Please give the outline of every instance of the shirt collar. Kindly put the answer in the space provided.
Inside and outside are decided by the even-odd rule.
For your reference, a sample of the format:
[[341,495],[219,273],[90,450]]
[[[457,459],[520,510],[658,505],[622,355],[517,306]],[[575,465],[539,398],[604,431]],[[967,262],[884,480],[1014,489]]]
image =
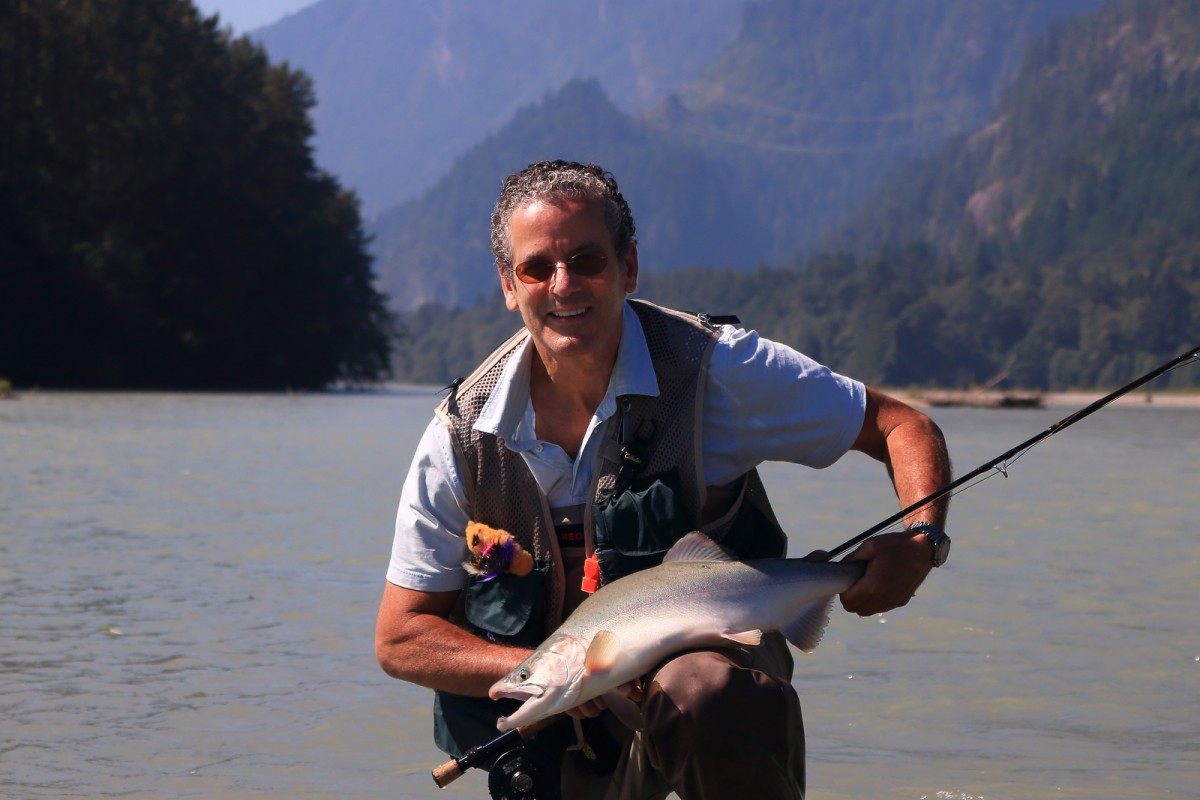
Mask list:
[[[527,336],[518,349],[506,363],[474,426],[476,430],[492,434],[512,443],[534,439],[533,430],[523,430],[522,421],[526,418],[529,405],[529,378],[534,351],[531,338]],[[616,411],[616,398],[625,395],[659,396],[659,388],[645,335],[636,313],[627,301],[624,305],[621,339],[615,364],[606,394],[596,412],[596,420],[603,422]]]

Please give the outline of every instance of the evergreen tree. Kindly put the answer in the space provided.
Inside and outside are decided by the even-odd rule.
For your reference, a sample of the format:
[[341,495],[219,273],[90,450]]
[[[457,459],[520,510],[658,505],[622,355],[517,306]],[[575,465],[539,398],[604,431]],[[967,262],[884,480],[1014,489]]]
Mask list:
[[333,380],[370,381],[388,372],[391,323],[382,295],[375,291],[356,199],[315,166],[311,148],[312,85],[302,73],[269,63],[264,51],[244,38],[233,38],[184,0],[76,0],[70,3],[22,2],[7,4],[0,21],[0,292],[0,372],[20,384],[92,387],[251,388],[319,387]]

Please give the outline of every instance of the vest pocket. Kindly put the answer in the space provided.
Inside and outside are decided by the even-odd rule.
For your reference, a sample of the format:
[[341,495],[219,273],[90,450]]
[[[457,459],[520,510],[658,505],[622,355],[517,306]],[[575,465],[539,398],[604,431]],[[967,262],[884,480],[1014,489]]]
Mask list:
[[505,574],[489,580],[472,579],[464,594],[464,614],[468,622],[484,633],[487,638],[510,644],[532,646],[541,640],[543,632],[545,586],[549,563],[537,562],[532,570],[525,576]]
[[628,488],[614,496],[603,499],[592,506],[595,529],[595,548],[604,579],[610,581],[627,574],[657,565],[673,544],[692,529],[683,509],[679,470],[673,468],[664,472],[635,479]]
[[[760,503],[766,504],[765,491],[755,470],[751,470],[738,481],[736,489],[718,489],[709,493],[709,501],[703,512],[704,521],[700,530],[729,549],[741,560],[760,558],[778,558],[786,556],[787,540],[775,520],[760,507]],[[718,509],[723,515],[712,519]]]

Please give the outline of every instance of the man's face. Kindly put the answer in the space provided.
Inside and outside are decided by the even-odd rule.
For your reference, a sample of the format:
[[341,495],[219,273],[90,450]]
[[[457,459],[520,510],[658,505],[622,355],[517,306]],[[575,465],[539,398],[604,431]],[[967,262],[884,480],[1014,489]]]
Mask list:
[[[618,259],[604,221],[602,202],[555,199],[539,200],[516,210],[507,227],[512,248],[512,262],[519,273],[522,264],[554,264],[553,272],[544,282],[524,283],[516,273],[511,280],[501,271],[501,281],[508,310],[519,311],[543,361],[611,366],[621,336],[624,296],[635,290],[638,269],[635,245],[625,259]],[[605,258],[605,268],[594,276],[582,276],[563,266],[571,257],[597,255]]]

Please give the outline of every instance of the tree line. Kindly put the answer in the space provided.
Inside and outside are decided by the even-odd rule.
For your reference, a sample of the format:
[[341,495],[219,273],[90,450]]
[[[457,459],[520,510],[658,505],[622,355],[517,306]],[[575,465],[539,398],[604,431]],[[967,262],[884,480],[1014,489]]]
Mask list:
[[315,165],[311,145],[313,93],[308,77],[283,65],[272,65],[261,48],[206,19],[187,0],[74,0],[70,4],[17,0],[0,9],[0,375],[20,386],[177,388],[313,388],[335,381],[372,381],[389,371],[393,321],[374,285],[356,198]]
[[[820,256],[799,267],[761,267],[743,271],[695,267],[655,274],[652,265],[643,265],[637,296],[682,310],[737,315],[744,326],[792,346],[835,369],[877,386],[968,388],[1004,374],[1003,388],[1058,390],[1116,387],[1196,345],[1200,303],[1180,284],[1200,279],[1200,242],[1128,242],[1109,251],[1102,260],[1067,259],[1050,270],[1016,262],[1001,262],[984,247],[962,260],[922,243],[886,248],[863,258],[846,253]],[[472,370],[492,348],[521,326],[518,316],[507,312],[498,293],[470,308],[452,308],[431,304],[401,317],[407,335],[396,351],[396,377],[416,383],[444,385]],[[1200,388],[1199,369],[1180,369],[1159,380],[1157,387]]]

